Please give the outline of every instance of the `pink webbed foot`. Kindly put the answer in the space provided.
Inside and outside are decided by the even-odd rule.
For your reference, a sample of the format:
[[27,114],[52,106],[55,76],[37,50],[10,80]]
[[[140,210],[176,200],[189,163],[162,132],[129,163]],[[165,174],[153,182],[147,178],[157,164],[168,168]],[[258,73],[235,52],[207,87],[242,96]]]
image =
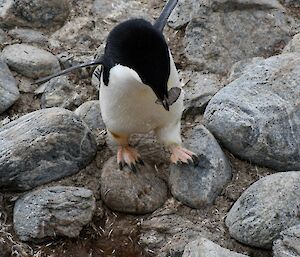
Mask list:
[[122,170],[125,166],[129,166],[128,167],[131,171],[136,172],[136,165],[139,164],[144,165],[143,161],[142,161],[140,156],[137,151],[133,148],[127,145],[128,146],[119,146],[117,156],[117,160],[120,170]]
[[192,164],[197,165],[198,161],[198,157],[196,154],[189,150],[180,146],[171,146],[170,149],[172,154],[171,155],[171,162],[175,164],[182,164],[180,163],[188,164]]

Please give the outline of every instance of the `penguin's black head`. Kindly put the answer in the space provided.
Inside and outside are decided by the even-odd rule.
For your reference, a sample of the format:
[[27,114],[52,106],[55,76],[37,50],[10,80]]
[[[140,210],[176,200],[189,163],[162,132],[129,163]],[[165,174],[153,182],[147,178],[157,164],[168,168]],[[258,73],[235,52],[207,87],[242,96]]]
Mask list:
[[137,72],[143,83],[151,87],[159,100],[164,106],[167,111],[169,109],[167,100],[168,98],[168,90],[167,85],[170,73],[170,59],[168,46],[161,32],[154,28],[152,24],[142,19],[133,19],[124,22],[116,26],[110,33],[108,37],[104,55],[104,83],[108,86],[109,74],[109,70],[116,65],[119,64],[130,68]]

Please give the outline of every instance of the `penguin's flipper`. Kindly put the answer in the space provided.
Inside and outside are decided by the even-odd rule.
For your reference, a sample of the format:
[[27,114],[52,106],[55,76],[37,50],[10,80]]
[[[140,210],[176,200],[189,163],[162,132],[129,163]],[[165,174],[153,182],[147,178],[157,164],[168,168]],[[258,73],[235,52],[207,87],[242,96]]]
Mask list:
[[98,59],[85,63],[71,67],[59,72],[48,76],[37,80],[32,83],[35,84],[42,84],[48,81],[53,78],[66,74],[75,70],[87,67],[92,66],[103,64],[103,59],[101,58],[99,59]]
[[177,4],[178,0],[169,0],[165,6],[159,17],[154,24],[154,27],[160,31],[162,32],[165,26],[170,15]]
[[[167,101],[168,106],[170,106],[176,102],[179,97],[181,93],[181,88],[177,87],[175,87],[171,88],[168,92],[168,96]],[[158,104],[162,105],[163,104],[161,100],[157,99],[155,103]]]

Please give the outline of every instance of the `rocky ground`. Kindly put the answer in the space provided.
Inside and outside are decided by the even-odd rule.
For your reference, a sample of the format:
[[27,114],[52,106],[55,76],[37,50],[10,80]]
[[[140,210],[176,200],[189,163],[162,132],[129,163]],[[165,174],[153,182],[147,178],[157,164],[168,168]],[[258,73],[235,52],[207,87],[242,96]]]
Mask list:
[[5,0],[0,3],[0,240],[0,256],[77,256],[107,256],[132,257],[139,256],[180,257],[246,256],[259,257],[300,257],[300,161],[300,120],[300,4],[298,0],[180,0],[164,31],[185,89],[185,108],[182,121],[182,132],[185,144],[199,155],[199,164],[195,166],[169,166],[169,155],[152,135],[135,135],[132,141],[142,155],[146,165],[140,167],[136,173],[118,170],[115,157],[115,146],[106,134],[98,103],[98,82],[90,68],[54,79],[39,86],[31,83],[36,79],[87,60],[102,53],[108,33],[118,23],[132,17],[142,17],[151,21],[156,19],[165,3],[159,0],[148,1],[136,0],[59,0],[33,0],[29,1]]

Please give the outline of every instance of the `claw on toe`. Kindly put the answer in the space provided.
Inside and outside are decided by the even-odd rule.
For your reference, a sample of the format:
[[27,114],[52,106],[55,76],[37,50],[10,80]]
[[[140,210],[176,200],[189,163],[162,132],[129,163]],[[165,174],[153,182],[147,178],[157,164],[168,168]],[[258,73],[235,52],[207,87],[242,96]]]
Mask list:
[[182,164],[180,163],[191,165],[195,165],[195,167],[198,163],[198,157],[196,154],[189,150],[180,146],[174,146],[170,148],[171,150],[171,162],[175,164]]
[[133,148],[129,146],[120,146],[118,149],[117,157],[117,161],[119,166],[120,171],[121,170],[126,166],[132,171],[135,172],[137,171],[137,164],[144,165],[144,162],[142,161],[140,156],[137,151]]

